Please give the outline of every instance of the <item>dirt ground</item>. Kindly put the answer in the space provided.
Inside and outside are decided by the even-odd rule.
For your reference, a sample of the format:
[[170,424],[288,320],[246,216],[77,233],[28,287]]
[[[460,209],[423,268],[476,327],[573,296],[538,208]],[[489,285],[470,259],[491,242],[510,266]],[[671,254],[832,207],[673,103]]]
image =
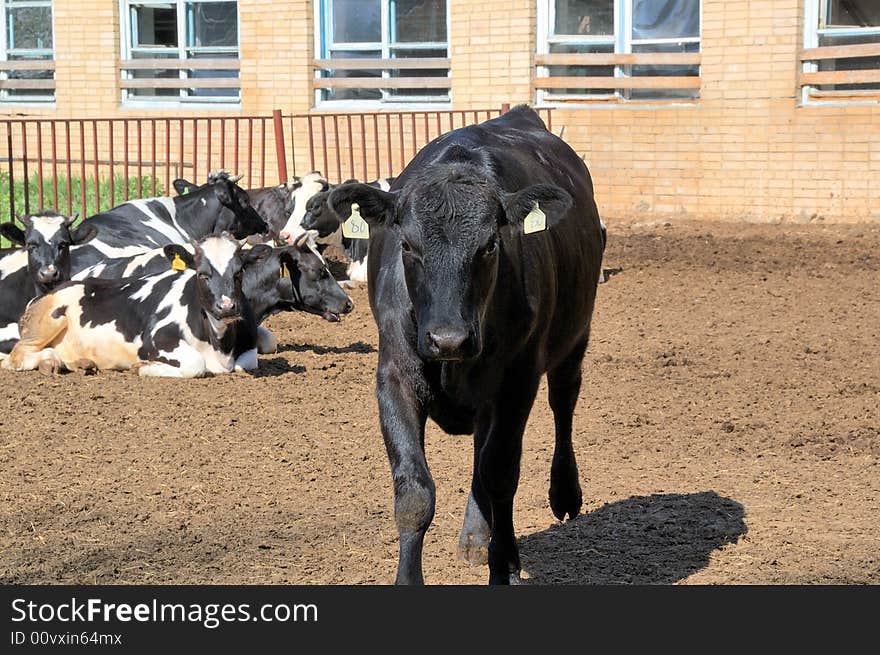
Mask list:
[[[564,525],[553,520],[547,498],[553,437],[544,385],[529,422],[515,513],[525,577],[537,583],[672,583],[705,584],[880,583],[880,226],[612,223],[605,266],[619,271],[600,289],[574,436],[585,498],[584,514]],[[189,381],[141,379],[126,373],[45,377],[37,373],[0,373],[0,581],[7,583],[387,583],[393,580],[397,553],[389,471],[379,431],[373,389],[377,337],[363,288],[353,292],[356,311],[341,324],[328,324],[311,315],[282,315],[268,321],[282,345],[279,354],[262,356],[258,376],[236,375]],[[438,492],[436,517],[426,540],[424,565],[427,583],[484,584],[488,570],[457,561],[455,552],[469,480],[470,439],[445,435],[431,423],[426,446]]]

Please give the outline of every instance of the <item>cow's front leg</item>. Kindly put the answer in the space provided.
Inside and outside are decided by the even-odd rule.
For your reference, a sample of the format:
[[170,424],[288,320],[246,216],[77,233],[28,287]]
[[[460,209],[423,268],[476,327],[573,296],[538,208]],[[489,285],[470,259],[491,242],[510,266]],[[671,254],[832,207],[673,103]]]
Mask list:
[[520,564],[513,523],[513,503],[519,480],[523,433],[537,390],[540,376],[515,370],[506,376],[507,382],[495,399],[493,406],[487,410],[489,414],[488,419],[478,420],[477,430],[486,430],[485,443],[479,456],[479,476],[491,509],[491,537],[488,550],[488,560],[490,572],[489,584],[515,584],[520,582]]
[[426,462],[424,450],[424,433],[427,414],[423,403],[419,401],[408,379],[398,371],[393,363],[380,363],[377,375],[377,395],[381,428],[393,476],[395,521],[399,532],[400,549],[396,584],[423,584],[422,553],[424,536],[433,518],[435,506],[435,487]]
[[479,460],[488,430],[488,426],[478,425],[475,430],[474,441],[473,470],[471,488],[466,504],[459,544],[459,556],[472,565],[485,565],[488,560],[488,549],[491,532],[489,521],[491,514],[490,502],[482,486],[479,473]]

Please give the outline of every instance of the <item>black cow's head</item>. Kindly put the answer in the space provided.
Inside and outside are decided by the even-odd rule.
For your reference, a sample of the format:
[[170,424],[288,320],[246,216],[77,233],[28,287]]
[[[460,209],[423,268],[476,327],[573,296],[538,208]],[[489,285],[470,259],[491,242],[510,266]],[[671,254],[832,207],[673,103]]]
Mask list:
[[[557,186],[541,184],[526,187],[514,192],[504,191],[492,172],[492,166],[478,153],[453,145],[437,160],[415,176],[399,191],[386,192],[364,184],[342,184],[331,192],[329,204],[338,215],[348,215],[351,203],[359,203],[361,216],[370,224],[391,229],[399,239],[399,247],[392,251],[401,255],[407,289],[414,309],[418,328],[417,347],[422,358],[433,360],[464,360],[476,357],[482,350],[484,320],[498,277],[501,258],[517,257],[520,251],[512,236],[523,231],[523,222],[537,204],[546,216],[547,228],[563,218],[571,203],[571,195]],[[504,267],[511,275],[519,267]]]
[[189,269],[195,272],[196,287],[199,306],[214,323],[226,323],[238,320],[242,317],[242,281],[243,269],[250,256],[254,256],[253,251],[242,251],[240,243],[227,233],[217,236],[211,236],[193,244],[195,253],[190,253],[184,245],[172,244],[164,246],[165,255],[172,263],[172,268],[183,270]]
[[87,243],[97,235],[97,229],[86,222],[73,229],[71,227],[77,216],[69,218],[51,211],[46,211],[19,218],[24,225],[26,230],[22,230],[12,222],[3,223],[0,227],[0,233],[14,243],[24,246],[28,253],[28,268],[38,295],[42,295],[49,292],[60,283],[70,279],[70,246]]
[[180,212],[184,215],[199,217],[193,222],[212,226],[210,230],[197,230],[204,233],[220,234],[227,231],[237,239],[243,239],[253,234],[262,234],[268,231],[268,225],[251,204],[247,192],[237,184],[241,176],[232,177],[225,171],[209,174],[208,184],[197,186],[181,178],[171,183],[181,196],[179,200],[186,208]]
[[341,315],[351,312],[354,306],[352,301],[331,274],[326,262],[318,252],[314,239],[317,234],[313,231],[307,231],[295,239],[293,245],[277,248],[281,253],[281,261],[288,272],[291,292],[295,308],[322,316],[326,321],[337,322]]
[[348,216],[341,216],[331,209],[327,202],[330,191],[322,191],[312,196],[307,202],[305,215],[301,222],[301,228],[308,230],[315,230],[320,238],[325,238],[336,232]]

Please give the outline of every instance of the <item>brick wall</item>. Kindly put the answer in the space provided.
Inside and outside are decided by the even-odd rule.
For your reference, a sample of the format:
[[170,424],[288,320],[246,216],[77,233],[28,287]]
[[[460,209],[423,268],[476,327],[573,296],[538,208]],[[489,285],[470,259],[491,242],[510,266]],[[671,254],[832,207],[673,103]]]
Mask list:
[[[556,109],[553,128],[588,160],[601,210],[605,217],[684,217],[760,221],[880,221],[880,105],[799,106],[796,83],[797,53],[802,40],[803,0],[725,1],[703,0],[701,99],[691,107],[598,106]],[[267,115],[277,107],[288,113],[312,113],[311,65],[314,27],[311,0],[284,2],[239,0],[242,100],[239,112],[213,112],[207,107],[157,111],[121,108],[116,66],[119,58],[119,12],[116,0],[55,0],[56,108],[40,108],[2,105],[0,114],[66,118],[198,115]],[[481,109],[534,100],[535,0],[486,1],[450,0],[453,109]],[[312,164],[305,122],[288,123],[290,172],[302,173]],[[354,170],[360,170],[355,138]],[[274,167],[274,152],[268,152],[267,166]],[[327,167],[338,168],[334,158]]]

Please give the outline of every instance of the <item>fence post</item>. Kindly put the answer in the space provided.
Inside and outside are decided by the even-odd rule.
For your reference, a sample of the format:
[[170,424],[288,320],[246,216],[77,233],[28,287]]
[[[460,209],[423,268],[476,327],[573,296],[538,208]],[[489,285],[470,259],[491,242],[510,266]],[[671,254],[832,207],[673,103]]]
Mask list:
[[279,183],[286,183],[288,180],[288,176],[286,158],[286,150],[285,146],[282,113],[280,109],[275,109],[273,112],[274,134],[276,153],[276,157],[279,179]]
[[500,112],[502,115],[506,113],[510,110],[510,104],[508,103],[503,103],[501,106]]

